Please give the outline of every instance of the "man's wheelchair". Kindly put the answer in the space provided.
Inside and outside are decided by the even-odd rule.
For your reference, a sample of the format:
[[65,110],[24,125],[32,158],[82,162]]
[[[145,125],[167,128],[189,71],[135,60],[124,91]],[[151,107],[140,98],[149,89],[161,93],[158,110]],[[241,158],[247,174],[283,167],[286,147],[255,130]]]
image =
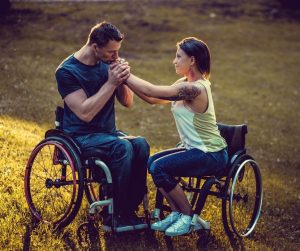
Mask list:
[[[258,221],[261,211],[263,194],[261,173],[257,163],[250,155],[246,153],[245,142],[247,131],[247,125],[227,125],[218,123],[219,129],[228,146],[229,161],[225,171],[214,176],[200,177],[178,177],[178,182],[185,192],[192,207],[194,212],[191,227],[192,232],[193,226],[197,223],[201,224],[204,230],[210,228],[199,216],[203,208],[208,195],[211,195],[216,197],[222,199],[222,218],[225,231],[229,237],[236,235],[239,237],[245,237],[250,235],[253,231]],[[155,210],[151,213],[154,220],[159,220],[165,217],[165,213],[171,211],[170,207],[164,204],[164,199],[161,193],[157,190],[156,195]]]
[[[99,216],[104,216],[113,218],[113,185],[111,173],[104,161],[105,157],[104,153],[100,150],[86,151],[82,151],[70,136],[62,131],[63,113],[63,108],[57,106],[56,113],[55,129],[50,129],[45,133],[45,137],[33,150],[27,162],[24,181],[26,199],[32,215],[39,222],[49,223],[56,229],[61,229],[70,224],[77,214],[81,205],[84,192],[90,205],[89,208],[88,220],[93,220]],[[148,199],[146,193],[143,202],[145,214],[148,217]],[[111,221],[111,230],[115,231],[114,221]],[[125,135],[120,132],[120,137]]]
[[[36,220],[52,224],[57,229],[61,229],[71,223],[77,214],[81,205],[84,192],[89,203],[89,219],[94,219],[97,215],[106,214],[113,216],[113,184],[110,170],[103,160],[104,156],[103,152],[94,150],[82,152],[73,139],[62,131],[63,108],[58,107],[56,111],[56,129],[47,130],[45,137],[33,150],[27,162],[24,181],[26,198],[30,211]],[[195,213],[192,223],[198,219],[208,195],[212,195],[222,199],[222,216],[225,230],[228,235],[235,234],[240,237],[245,237],[252,233],[259,218],[262,204],[262,181],[259,167],[253,158],[245,151],[245,136],[247,132],[247,125],[230,126],[222,124],[218,124],[221,133],[228,145],[229,161],[227,169],[222,173],[215,176],[196,178],[178,178],[179,183],[187,194]],[[157,191],[156,195],[155,210],[149,215],[148,210],[148,199],[145,193],[143,203],[146,220],[149,224],[150,219],[157,220],[163,218],[166,212],[170,211],[169,207],[163,203],[163,196]],[[111,229],[115,229],[112,224]],[[212,186],[216,189],[211,190]]]

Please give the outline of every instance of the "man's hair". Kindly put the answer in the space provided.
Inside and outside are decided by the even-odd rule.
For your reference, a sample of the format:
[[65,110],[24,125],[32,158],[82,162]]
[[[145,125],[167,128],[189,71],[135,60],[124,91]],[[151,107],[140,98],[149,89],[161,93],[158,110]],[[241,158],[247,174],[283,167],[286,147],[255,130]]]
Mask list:
[[96,25],[91,29],[88,39],[88,44],[90,45],[94,43],[96,43],[99,47],[103,47],[106,46],[109,41],[112,40],[118,41],[118,42],[123,40],[124,36],[119,30],[117,27],[109,23],[104,21]]
[[182,49],[190,58],[191,56],[195,57],[196,64],[199,71],[203,74],[206,79],[209,79],[210,76],[211,62],[210,52],[208,46],[201,40],[194,37],[188,37],[177,43],[177,48],[178,48]]

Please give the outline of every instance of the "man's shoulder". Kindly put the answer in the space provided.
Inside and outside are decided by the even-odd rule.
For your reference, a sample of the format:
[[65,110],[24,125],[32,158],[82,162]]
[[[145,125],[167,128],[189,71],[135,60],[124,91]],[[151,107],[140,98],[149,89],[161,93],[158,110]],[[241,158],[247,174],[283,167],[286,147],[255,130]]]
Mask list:
[[56,71],[62,70],[66,70],[70,69],[69,70],[73,68],[75,63],[74,58],[74,57],[75,56],[71,55],[69,56],[63,60],[57,68]]

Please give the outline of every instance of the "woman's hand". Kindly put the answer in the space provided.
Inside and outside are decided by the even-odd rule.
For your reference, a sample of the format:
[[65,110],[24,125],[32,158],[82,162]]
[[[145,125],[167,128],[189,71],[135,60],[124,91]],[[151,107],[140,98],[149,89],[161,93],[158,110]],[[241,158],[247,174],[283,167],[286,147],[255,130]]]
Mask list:
[[128,79],[128,78],[130,75],[130,67],[127,61],[122,61],[122,62],[117,60],[117,61],[111,64],[108,73],[108,82],[113,85],[118,86]]

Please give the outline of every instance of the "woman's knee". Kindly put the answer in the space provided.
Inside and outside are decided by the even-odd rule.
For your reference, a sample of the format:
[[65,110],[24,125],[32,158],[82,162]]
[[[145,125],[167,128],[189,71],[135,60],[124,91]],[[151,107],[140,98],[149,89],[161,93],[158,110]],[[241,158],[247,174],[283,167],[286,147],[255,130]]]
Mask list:
[[159,180],[165,179],[165,178],[170,175],[166,172],[165,171],[162,164],[158,161],[153,161],[149,166],[148,170],[152,177],[154,181]]
[[151,173],[150,169],[152,164],[156,159],[154,156],[150,156],[148,160],[147,166],[148,168],[149,173]]
[[148,163],[148,171],[152,176],[154,174],[155,170],[155,166],[156,166],[154,162],[152,161],[150,160],[152,160],[150,156]]
[[153,181],[156,186],[156,187],[160,187],[162,188],[167,192],[172,191],[177,184],[177,183],[173,177],[164,170],[163,166],[158,163],[155,160],[149,167],[149,173],[151,174]]

